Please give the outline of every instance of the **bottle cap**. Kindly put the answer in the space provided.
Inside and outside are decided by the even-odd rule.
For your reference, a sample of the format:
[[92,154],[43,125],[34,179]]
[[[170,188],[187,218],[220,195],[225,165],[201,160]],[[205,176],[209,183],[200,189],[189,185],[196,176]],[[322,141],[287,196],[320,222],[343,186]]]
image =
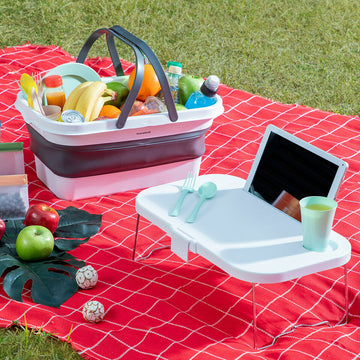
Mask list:
[[208,89],[216,92],[218,89],[219,84],[220,82],[219,78],[215,75],[210,75],[206,80],[205,82],[206,86]]
[[44,78],[44,83],[46,87],[50,88],[54,88],[62,86],[63,83],[62,78],[60,75],[50,75]]
[[205,95],[209,97],[213,97],[215,96],[219,86],[220,82],[219,78],[215,75],[210,75],[204,82],[201,87],[201,92]]
[[171,66],[175,66],[181,68],[182,68],[182,63],[178,62],[170,61],[167,63],[167,68],[169,68]]

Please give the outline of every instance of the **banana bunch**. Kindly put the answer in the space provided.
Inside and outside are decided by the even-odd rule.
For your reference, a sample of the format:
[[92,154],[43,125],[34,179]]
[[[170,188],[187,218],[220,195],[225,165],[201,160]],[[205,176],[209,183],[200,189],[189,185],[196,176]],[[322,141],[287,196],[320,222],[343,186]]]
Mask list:
[[64,103],[63,111],[68,110],[75,110],[81,113],[84,117],[86,122],[92,121],[98,117],[101,110],[105,102],[113,99],[113,97],[117,95],[115,91],[107,88],[106,84],[101,81],[88,81],[80,84],[72,91],[66,100],[65,105]]

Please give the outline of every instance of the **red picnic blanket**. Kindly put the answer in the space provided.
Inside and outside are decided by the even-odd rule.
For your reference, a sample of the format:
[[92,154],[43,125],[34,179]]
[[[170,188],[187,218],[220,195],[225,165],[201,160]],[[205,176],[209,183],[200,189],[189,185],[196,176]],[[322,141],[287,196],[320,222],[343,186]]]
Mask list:
[[[299,324],[329,320],[333,326],[299,327],[294,332],[282,337],[271,348],[260,350],[253,349],[251,284],[233,278],[200,256],[192,254],[187,264],[167,249],[157,251],[147,259],[135,262],[131,260],[136,222],[135,199],[138,191],[134,191],[70,202],[56,198],[36,176],[34,157],[29,147],[29,136],[21,114],[13,107],[19,89],[16,82],[24,72],[30,74],[38,70],[44,75],[50,69],[60,64],[76,60],[58,46],[38,46],[27,44],[0,50],[0,100],[1,142],[23,141],[24,145],[25,166],[29,181],[29,198],[31,204],[45,202],[59,210],[71,205],[92,213],[103,214],[103,224],[99,233],[86,244],[76,249],[73,254],[97,270],[100,281],[92,290],[80,290],[58,309],[33,303],[26,290],[23,303],[12,300],[0,288],[0,326],[10,326],[14,320],[23,323],[26,316],[27,326],[45,329],[65,341],[70,336],[71,345],[84,357],[91,359],[194,359],[198,360],[263,359],[354,359],[360,351],[360,306],[359,301],[360,277],[360,173],[360,122],[358,117],[343,116],[294,104],[286,105],[222,85],[218,91],[223,99],[225,112],[215,120],[206,138],[206,151],[202,161],[200,174],[221,173],[246,178],[267,124],[273,124],[349,162],[349,169],[337,198],[339,202],[333,229],[348,238],[352,246],[352,257],[348,264],[349,276],[349,321],[347,325],[335,326],[344,314],[344,271],[339,268],[276,284],[256,284],[257,307],[258,347],[270,343],[274,336]],[[165,233],[144,219],[141,223],[136,256],[141,256],[160,246],[171,244]],[[83,319],[81,309],[88,300],[99,300],[105,307],[105,319],[94,326]],[[102,76],[113,76],[114,72],[110,58],[91,58],[85,62]],[[131,71],[133,64],[123,61],[125,72]]]

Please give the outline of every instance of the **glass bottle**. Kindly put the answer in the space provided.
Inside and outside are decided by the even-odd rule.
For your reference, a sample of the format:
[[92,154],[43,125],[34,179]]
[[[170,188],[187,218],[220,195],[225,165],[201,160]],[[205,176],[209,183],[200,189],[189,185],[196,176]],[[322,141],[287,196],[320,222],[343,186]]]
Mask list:
[[204,82],[199,90],[191,94],[187,101],[185,105],[186,108],[190,109],[210,106],[216,103],[217,100],[215,96],[217,92],[220,82],[219,78],[215,75],[210,75]]
[[64,92],[62,77],[59,75],[50,75],[44,78],[44,83],[45,87],[44,91],[46,98],[47,104],[50,105],[55,105],[60,106],[61,110],[63,107],[66,99],[65,96],[65,90]]

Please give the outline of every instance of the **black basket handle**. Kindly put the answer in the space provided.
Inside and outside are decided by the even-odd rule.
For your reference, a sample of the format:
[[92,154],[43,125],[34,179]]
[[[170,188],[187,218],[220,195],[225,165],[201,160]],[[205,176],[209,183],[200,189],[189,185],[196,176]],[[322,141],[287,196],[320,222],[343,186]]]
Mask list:
[[124,76],[124,72],[121,63],[120,59],[116,50],[114,39],[112,34],[106,28],[102,28],[97,30],[90,35],[86,41],[81,49],[76,62],[80,63],[84,63],[86,59],[88,53],[93,44],[101,35],[106,34],[106,38],[108,50],[117,76]]
[[144,54],[152,65],[159,80],[162,90],[169,117],[172,122],[177,121],[178,116],[167,79],[164,71],[158,59],[149,46],[143,41],[121,27],[117,25],[108,29],[104,27],[93,32],[88,38],[81,49],[76,62],[84,63],[87,55],[92,45],[101,35],[106,34],[107,45],[113,64],[117,76],[123,76],[124,74],[115,44],[114,40],[114,36],[132,48],[135,54],[136,62],[136,73],[133,85],[125,102],[117,122],[116,127],[120,128],[124,127],[129,114],[139,92],[143,80],[145,59],[144,58]]

